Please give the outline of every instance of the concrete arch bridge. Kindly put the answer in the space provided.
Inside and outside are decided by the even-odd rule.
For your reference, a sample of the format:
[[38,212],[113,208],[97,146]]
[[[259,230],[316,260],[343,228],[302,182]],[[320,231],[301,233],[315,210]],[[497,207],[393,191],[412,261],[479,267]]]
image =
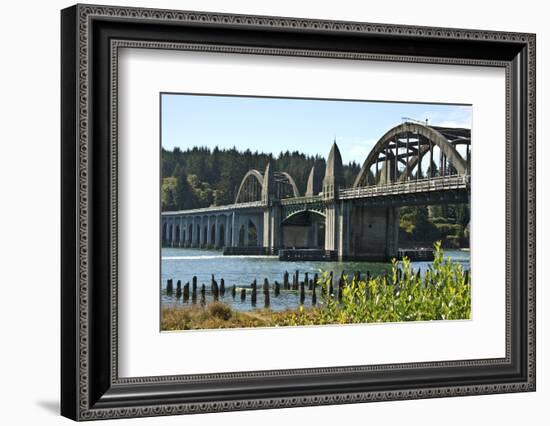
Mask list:
[[398,255],[399,207],[410,205],[426,205],[468,202],[470,190],[471,129],[430,126],[413,122],[405,122],[387,131],[377,142],[366,158],[352,185],[347,188],[344,181],[342,158],[336,142],[331,146],[323,176],[313,167],[310,172],[305,193],[301,195],[293,178],[286,172],[273,170],[273,163],[269,161],[264,171],[250,170],[244,175],[233,204],[189,210],[163,212],[161,217],[162,241],[164,246],[174,247],[223,248],[225,254],[275,254],[281,249],[316,249],[324,254],[323,258],[340,259],[386,260]]

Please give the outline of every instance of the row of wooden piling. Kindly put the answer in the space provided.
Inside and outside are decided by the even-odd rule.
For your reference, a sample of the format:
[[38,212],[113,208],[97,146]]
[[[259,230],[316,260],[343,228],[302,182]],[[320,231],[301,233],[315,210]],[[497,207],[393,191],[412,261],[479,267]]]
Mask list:
[[[311,279],[307,271],[304,274],[304,279],[300,281],[300,272],[297,270],[291,275],[286,271],[284,272],[282,285],[276,279],[272,288],[265,277],[261,290],[265,307],[269,307],[271,300],[270,290],[273,288],[273,296],[278,297],[282,291],[299,291],[300,306],[305,303],[306,295],[306,290],[311,297],[311,303],[314,307],[317,302],[317,292],[319,278],[316,272]],[[175,295],[177,299],[183,298],[184,303],[190,301],[195,304],[200,297],[200,303],[205,305],[206,299],[206,287],[204,283],[198,289],[197,277],[193,276],[191,281],[182,286],[181,280],[178,280],[176,284]],[[231,287],[231,296],[234,300],[239,296],[242,303],[246,302],[247,292],[250,291],[250,299],[252,307],[257,305],[258,289],[257,281],[255,278],[249,288],[240,288],[235,285]],[[335,282],[332,270],[328,276],[328,284],[327,289],[329,294],[341,301],[346,281],[344,277],[345,273],[343,271],[334,286],[333,282]],[[224,297],[226,291],[225,286],[225,282],[223,278],[218,282],[212,273],[210,288],[214,301],[218,301],[220,297]],[[173,279],[167,279],[166,293],[171,296],[174,292],[174,286]],[[357,270],[353,275],[353,279],[358,282],[361,278],[361,273]],[[397,281],[401,280],[402,276],[402,271],[398,269],[397,276]],[[371,278],[371,272],[367,271],[365,277],[367,281]],[[420,268],[416,273],[420,278]]]

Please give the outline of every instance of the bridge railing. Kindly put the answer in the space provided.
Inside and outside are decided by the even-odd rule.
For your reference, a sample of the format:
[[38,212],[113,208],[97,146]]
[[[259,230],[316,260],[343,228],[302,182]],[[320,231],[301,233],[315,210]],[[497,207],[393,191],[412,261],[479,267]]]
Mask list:
[[162,216],[172,216],[189,215],[220,212],[229,211],[240,209],[245,209],[262,207],[266,204],[261,201],[253,201],[251,202],[247,202],[224,205],[192,209],[187,210],[171,211],[162,212]]
[[372,197],[389,195],[408,194],[413,193],[428,192],[452,189],[463,189],[468,187],[470,182],[470,175],[450,175],[419,179],[412,179],[408,181],[389,183],[391,184],[340,189],[337,196],[341,199]]
[[312,196],[306,196],[287,198],[281,200],[281,204],[286,205],[298,204],[315,202],[318,201],[322,201],[323,199],[322,195],[316,195]]

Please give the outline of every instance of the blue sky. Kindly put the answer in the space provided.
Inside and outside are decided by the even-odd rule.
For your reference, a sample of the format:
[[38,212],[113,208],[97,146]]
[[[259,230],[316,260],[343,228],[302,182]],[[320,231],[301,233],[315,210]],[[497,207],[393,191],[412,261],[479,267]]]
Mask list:
[[344,101],[278,98],[169,94],[162,94],[162,146],[169,150],[178,147],[183,150],[193,146],[228,148],[235,147],[240,150],[250,149],[277,155],[280,151],[295,150],[312,155],[318,154],[326,158],[335,137],[345,164],[353,160],[361,164],[378,139],[390,128],[402,122],[405,116],[421,121],[428,119],[429,124],[454,127],[471,127],[472,106],[356,101]]

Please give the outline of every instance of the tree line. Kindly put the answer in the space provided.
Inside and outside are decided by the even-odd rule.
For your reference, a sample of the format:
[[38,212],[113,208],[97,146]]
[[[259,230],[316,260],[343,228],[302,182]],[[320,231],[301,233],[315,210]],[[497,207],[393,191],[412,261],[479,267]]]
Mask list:
[[[285,151],[276,156],[251,150],[240,151],[235,148],[227,149],[200,147],[194,147],[183,151],[177,147],[172,150],[161,149],[161,162],[162,183],[161,192],[161,206],[163,211],[182,210],[234,203],[242,178],[251,169],[256,169],[263,173],[269,160],[273,162],[276,171],[285,171],[293,177],[301,194],[305,193],[308,177],[311,169],[314,165],[323,177],[326,165],[325,159],[319,156],[308,156],[298,151]],[[445,247],[469,247],[469,237],[470,206],[466,204],[453,205],[401,207],[400,218],[400,241],[406,245],[430,245],[437,240],[442,240]],[[359,164],[352,162],[344,166],[345,185],[350,188],[360,169]],[[437,165],[432,164],[436,175],[438,172]],[[369,179],[374,180],[373,176],[369,175]]]
[[[256,169],[263,173],[269,160],[272,160],[276,171],[285,171],[293,177],[301,195],[305,193],[308,176],[313,165],[323,176],[326,165],[325,159],[320,156],[310,156],[297,151],[289,151],[281,152],[277,156],[261,152],[248,150],[240,151],[235,148],[227,149],[200,147],[195,147],[182,150],[176,147],[172,150],[161,149],[161,174],[162,178],[161,199],[162,211],[179,210],[206,207],[233,203],[242,179],[249,170]],[[352,162],[344,166],[344,178],[347,186],[351,186],[355,177],[360,169],[359,164]]]

